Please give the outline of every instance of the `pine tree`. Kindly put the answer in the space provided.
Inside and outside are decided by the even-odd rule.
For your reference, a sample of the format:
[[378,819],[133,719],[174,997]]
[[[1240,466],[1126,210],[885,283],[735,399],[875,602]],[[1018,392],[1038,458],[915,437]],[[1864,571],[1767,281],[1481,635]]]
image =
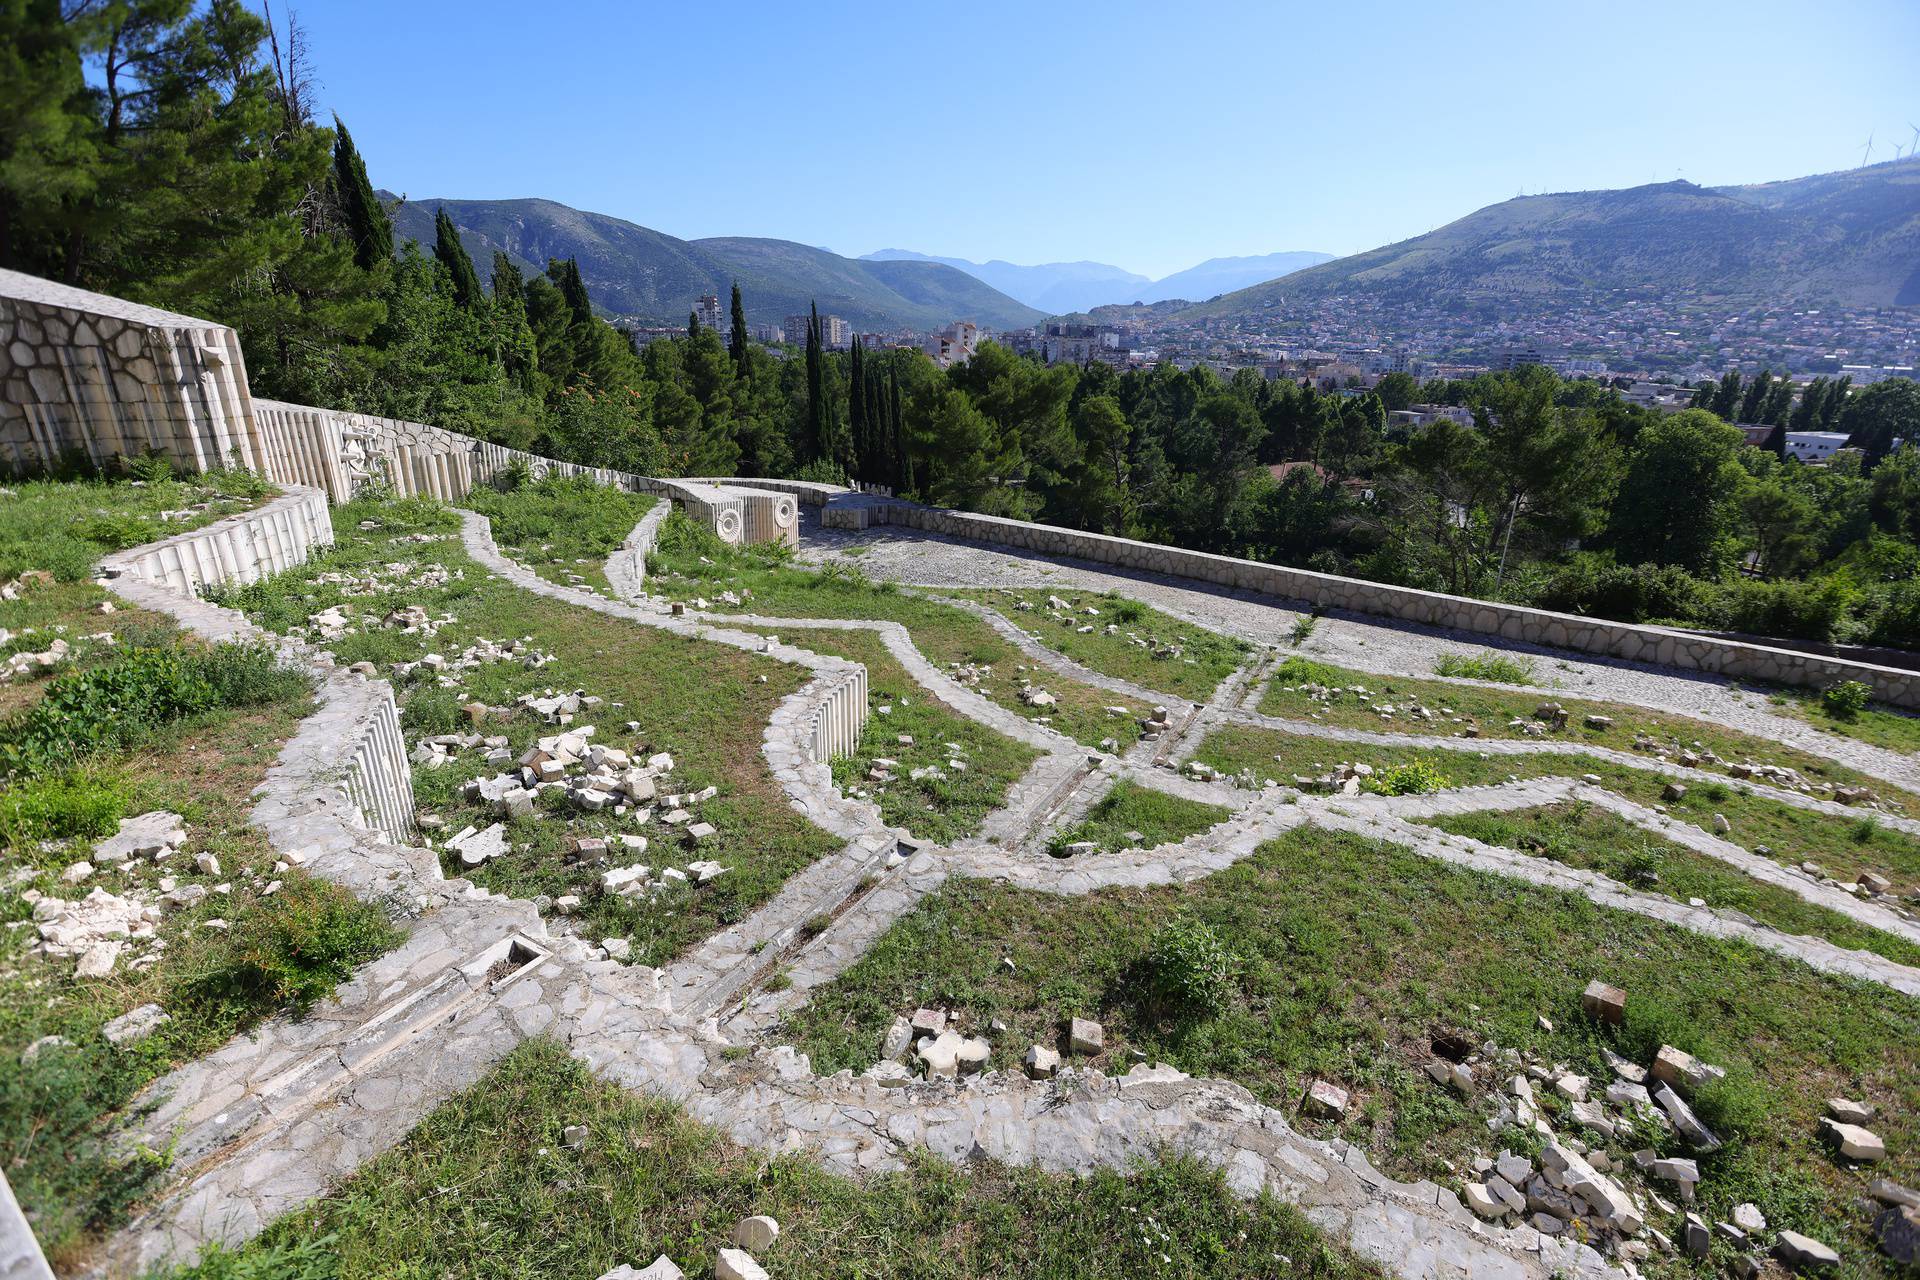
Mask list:
[[729,354],[733,362],[736,377],[744,377],[747,371],[748,333],[740,287],[734,280],[731,291],[731,325],[729,339]]
[[356,262],[362,270],[373,271],[388,268],[395,252],[391,218],[372,187],[364,164],[347,129],[336,114],[332,181],[333,197],[343,222],[346,235],[354,247]]
[[474,312],[484,307],[486,300],[476,271],[460,238],[457,228],[442,206],[436,211],[435,228],[436,236],[434,255],[448,270],[452,278],[455,302],[463,311]]

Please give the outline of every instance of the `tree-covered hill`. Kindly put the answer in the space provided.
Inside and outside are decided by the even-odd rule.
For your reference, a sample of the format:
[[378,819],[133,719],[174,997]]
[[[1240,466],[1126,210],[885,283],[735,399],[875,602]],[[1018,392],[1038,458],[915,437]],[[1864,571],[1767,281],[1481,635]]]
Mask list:
[[785,240],[727,237],[687,241],[614,217],[582,211],[549,200],[418,200],[401,203],[394,213],[396,237],[432,244],[434,212],[444,206],[475,261],[488,262],[495,250],[504,251],[529,275],[543,272],[549,258],[575,259],[596,303],[612,314],[667,324],[682,324],[700,294],[726,297],[734,280],[741,284],[750,320],[776,323],[817,303],[822,313],[839,315],[858,328],[885,331],[902,327],[929,330],[966,318],[992,328],[1020,327],[1037,321],[1042,315],[964,273],[938,263],[861,261]]
[[1858,169],[1760,185],[1705,188],[1682,181],[1633,188],[1520,197],[1479,210],[1427,234],[1321,265],[1198,305],[1185,313],[1195,318],[1248,316],[1283,301],[1304,302],[1339,294],[1370,293],[1387,298],[1431,298],[1438,294],[1497,296],[1517,306],[1603,290],[1629,290],[1688,297],[1855,306],[1920,305],[1920,160],[1908,159]]

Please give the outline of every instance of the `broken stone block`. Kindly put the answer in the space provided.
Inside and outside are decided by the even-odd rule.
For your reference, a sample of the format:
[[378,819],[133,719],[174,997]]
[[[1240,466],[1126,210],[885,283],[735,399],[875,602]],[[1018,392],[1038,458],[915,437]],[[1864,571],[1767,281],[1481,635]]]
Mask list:
[[1676,803],[1682,800],[1686,796],[1688,789],[1685,785],[1678,782],[1668,782],[1663,789],[1662,798],[1669,803]]
[[1863,1125],[1873,1117],[1874,1109],[1871,1105],[1847,1099],[1835,1097],[1827,1099],[1826,1112],[1829,1117],[1840,1123],[1856,1125]]
[[771,1246],[780,1233],[779,1223],[773,1218],[765,1215],[755,1215],[743,1219],[735,1226],[731,1239],[735,1246],[754,1254],[764,1251]]
[[1589,983],[1582,994],[1582,1009],[1588,1016],[1613,1025],[1619,1025],[1623,1021],[1626,993],[1621,989],[1596,979]]
[[563,1128],[563,1142],[568,1148],[576,1151],[583,1150],[587,1143],[589,1136],[589,1129],[584,1125],[570,1125]]
[[1476,1215],[1489,1220],[1505,1216],[1507,1209],[1505,1203],[1495,1197],[1487,1187],[1479,1181],[1470,1180],[1463,1184],[1463,1199],[1467,1205]]
[[936,1036],[945,1030],[947,1017],[944,1011],[924,1008],[918,1008],[911,1017],[910,1024],[916,1037],[924,1034]]
[[1863,1162],[1879,1161],[1886,1157],[1886,1149],[1883,1140],[1877,1135],[1861,1126],[1823,1119],[1821,1125],[1824,1135],[1836,1145],[1842,1157]]
[[1075,1055],[1094,1056],[1104,1051],[1104,1028],[1098,1023],[1084,1018],[1074,1018],[1070,1021],[1069,1034],[1069,1048]]
[[906,1018],[896,1017],[883,1039],[882,1050],[882,1057],[888,1061],[901,1061],[911,1047],[914,1036],[912,1026]]
[[1745,1232],[1754,1233],[1764,1230],[1766,1226],[1766,1219],[1758,1206],[1749,1202],[1744,1202],[1735,1206],[1732,1211],[1733,1223]]
[[1891,882],[1885,877],[1872,872],[1862,872],[1857,879],[1857,883],[1866,891],[1873,894],[1888,894],[1891,889]]
[[1327,1081],[1315,1080],[1309,1088],[1303,1103],[1303,1109],[1308,1115],[1320,1118],[1337,1119],[1345,1114],[1349,1101],[1347,1091]]
[[1877,1215],[1872,1224],[1876,1239],[1883,1253],[1902,1266],[1911,1266],[1920,1262],[1920,1209],[1912,1206],[1890,1206]]
[[141,1042],[153,1034],[170,1019],[158,1004],[149,1003],[138,1007],[103,1025],[102,1034],[115,1047],[124,1047]]
[[1691,1055],[1670,1045],[1662,1045],[1657,1052],[1649,1073],[1654,1080],[1672,1085],[1684,1094],[1690,1094],[1699,1088],[1724,1077],[1724,1069],[1703,1063]]
[[1841,1259],[1836,1251],[1826,1244],[1797,1232],[1783,1229],[1779,1234],[1774,1251],[1776,1257],[1793,1271],[1804,1273],[1818,1273],[1837,1267]]
[[1028,1051],[1023,1060],[1023,1066],[1027,1075],[1034,1079],[1051,1079],[1057,1072],[1061,1064],[1061,1058],[1058,1052],[1045,1046],[1033,1045]]
[[1721,1140],[1697,1118],[1691,1109],[1669,1085],[1662,1083],[1653,1093],[1653,1099],[1665,1112],[1681,1137],[1697,1150],[1707,1153],[1716,1150],[1722,1145]]
[[956,1032],[949,1030],[921,1044],[916,1053],[926,1065],[928,1077],[950,1077],[962,1074],[972,1074],[983,1069],[991,1054],[991,1046],[983,1039],[963,1037]]
[[695,822],[688,826],[686,833],[689,839],[697,843],[707,840],[716,834],[716,829],[712,824],[705,822]]
[[1697,1214],[1688,1213],[1683,1224],[1680,1243],[1683,1250],[1689,1257],[1706,1258],[1711,1250],[1711,1235],[1705,1223]]

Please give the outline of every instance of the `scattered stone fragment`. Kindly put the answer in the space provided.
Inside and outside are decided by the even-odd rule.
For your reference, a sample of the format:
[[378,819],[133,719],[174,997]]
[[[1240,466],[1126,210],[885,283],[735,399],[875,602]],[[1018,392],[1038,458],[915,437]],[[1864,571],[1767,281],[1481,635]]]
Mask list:
[[1597,1020],[1617,1025],[1623,1021],[1626,994],[1623,990],[1596,979],[1589,983],[1582,994],[1582,1007],[1584,1012]]
[[1345,1114],[1349,1101],[1349,1092],[1327,1081],[1317,1080],[1310,1085],[1303,1103],[1303,1109],[1307,1114],[1318,1118],[1337,1119]]
[[1722,1145],[1721,1140],[1696,1117],[1691,1109],[1669,1085],[1661,1084],[1652,1094],[1654,1101],[1664,1110],[1680,1136],[1698,1151],[1709,1152],[1716,1150]]
[[1835,1097],[1827,1099],[1826,1108],[1827,1115],[1834,1120],[1844,1124],[1863,1125],[1869,1121],[1874,1114],[1874,1109],[1871,1105],[1843,1098]]
[[1657,1052],[1649,1073],[1654,1080],[1672,1085],[1684,1094],[1690,1094],[1701,1087],[1725,1076],[1724,1069],[1703,1063],[1689,1054],[1670,1045],[1662,1045]]
[[769,1275],[748,1252],[735,1248],[724,1248],[719,1251],[714,1270],[715,1280],[769,1280]]
[[761,1253],[771,1246],[780,1233],[780,1226],[774,1218],[764,1215],[754,1215],[742,1219],[734,1228],[731,1239],[735,1246],[752,1254]]
[[1056,1050],[1036,1044],[1030,1047],[1023,1061],[1023,1066],[1027,1075],[1034,1079],[1051,1079],[1061,1067],[1061,1055]]
[[1864,1162],[1874,1162],[1884,1159],[1887,1153],[1883,1140],[1877,1135],[1861,1126],[1843,1123],[1829,1119],[1823,1119],[1820,1126],[1829,1140],[1835,1144],[1843,1157]]
[[1889,1206],[1873,1219],[1873,1230],[1880,1248],[1887,1256],[1903,1266],[1911,1266],[1920,1262],[1920,1209],[1913,1206]]
[[925,1064],[930,1078],[972,1074],[983,1069],[991,1055],[991,1046],[983,1039],[964,1037],[950,1030],[923,1042],[916,1052]]
[[1075,1055],[1094,1056],[1104,1051],[1104,1028],[1097,1022],[1081,1018],[1072,1018],[1069,1029],[1069,1048]]
[[138,1007],[103,1025],[101,1034],[115,1047],[126,1047],[138,1043],[148,1038],[171,1019],[158,1004],[149,1003]]
[[1774,1253],[1785,1265],[1798,1272],[1807,1273],[1822,1272],[1837,1267],[1840,1262],[1840,1255],[1830,1246],[1795,1231],[1782,1229],[1779,1234]]
[[1766,1219],[1758,1206],[1749,1202],[1744,1202],[1735,1206],[1732,1211],[1732,1218],[1735,1225],[1747,1233],[1754,1233],[1764,1230],[1766,1226]]
[[570,1125],[563,1128],[563,1142],[570,1149],[577,1151],[585,1149],[589,1136],[589,1128],[584,1125]]

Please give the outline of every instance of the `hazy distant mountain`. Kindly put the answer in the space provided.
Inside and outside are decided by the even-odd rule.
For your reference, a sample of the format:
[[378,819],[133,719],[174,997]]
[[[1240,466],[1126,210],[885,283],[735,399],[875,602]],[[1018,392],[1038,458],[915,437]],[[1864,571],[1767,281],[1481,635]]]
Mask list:
[[1202,299],[1269,280],[1332,259],[1333,255],[1313,252],[1284,252],[1252,257],[1214,258],[1158,281],[1108,264],[1084,261],[1023,266],[999,260],[981,263],[897,249],[885,249],[863,256],[867,261],[929,261],[954,267],[1027,304],[1054,315],[1085,313],[1096,306],[1159,301],[1175,298]]
[[957,258],[938,257],[900,249],[884,249],[863,256],[862,261],[907,261],[936,262],[963,271],[1020,301],[1052,315],[1078,311],[1130,295],[1129,291],[1152,284],[1149,278],[1108,264],[1086,261],[1025,266],[997,260],[981,264]]
[[1335,255],[1310,251],[1291,251],[1255,256],[1214,258],[1152,283],[1145,291],[1134,294],[1131,299],[1108,299],[1115,302],[1125,300],[1153,302],[1176,298],[1200,300],[1279,278],[1300,270],[1333,260]]
[[664,324],[683,324],[699,295],[711,293],[726,301],[733,281],[740,282],[747,314],[752,321],[777,323],[817,302],[822,313],[839,315],[859,329],[889,330],[900,327],[931,330],[963,318],[997,329],[1029,326],[1043,315],[964,272],[936,262],[864,262],[789,241],[742,237],[683,240],[619,219],[540,199],[478,200],[411,199],[396,212],[396,236],[432,245],[434,211],[444,205],[484,280],[495,249],[504,250],[524,271],[542,272],[549,258],[575,257],[595,303],[613,314]]
[[1489,206],[1423,236],[1341,259],[1201,304],[1182,314],[1198,317],[1253,315],[1283,299],[1306,301],[1341,294],[1367,293],[1387,299],[1487,298],[1510,310],[1552,306],[1557,299],[1607,290],[1651,291],[1693,298],[1880,307],[1920,305],[1920,161],[1911,158],[1858,169],[1760,185],[1704,188],[1682,181],[1633,188],[1522,197]]

